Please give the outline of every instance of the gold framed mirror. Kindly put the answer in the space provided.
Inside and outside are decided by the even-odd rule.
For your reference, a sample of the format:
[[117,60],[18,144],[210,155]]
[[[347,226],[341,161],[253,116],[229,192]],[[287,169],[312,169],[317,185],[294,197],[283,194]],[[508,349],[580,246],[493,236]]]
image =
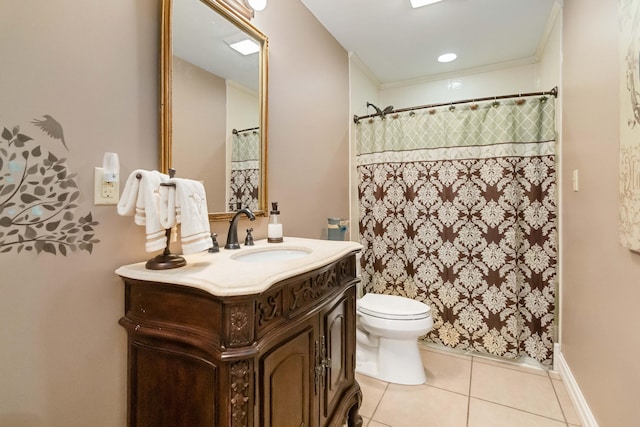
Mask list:
[[[203,181],[206,190],[210,222],[229,220],[238,207],[248,207],[258,216],[267,216],[266,160],[267,156],[267,112],[268,38],[250,23],[231,0],[163,0],[161,31],[160,170],[167,174],[170,168],[176,169],[176,176]],[[254,53],[240,53],[231,46],[238,42],[251,46]]]

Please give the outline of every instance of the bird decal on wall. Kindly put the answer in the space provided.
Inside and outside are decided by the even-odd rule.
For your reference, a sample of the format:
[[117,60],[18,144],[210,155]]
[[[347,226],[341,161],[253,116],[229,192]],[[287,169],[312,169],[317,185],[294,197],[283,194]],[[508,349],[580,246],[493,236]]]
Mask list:
[[69,151],[64,138],[62,126],[52,116],[48,115],[44,115],[44,120],[39,120],[35,119],[31,122],[42,130],[49,136],[62,142],[65,148]]

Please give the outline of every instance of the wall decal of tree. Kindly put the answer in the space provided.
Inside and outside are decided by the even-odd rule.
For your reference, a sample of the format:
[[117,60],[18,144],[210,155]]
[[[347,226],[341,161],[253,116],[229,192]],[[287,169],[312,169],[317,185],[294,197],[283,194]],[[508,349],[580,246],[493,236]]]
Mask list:
[[[58,158],[54,153],[46,150],[32,138],[20,132],[20,126],[15,126],[10,130],[5,126],[0,134],[0,253],[7,253],[13,251],[58,254],[66,256],[69,252],[82,251],[92,252],[94,244],[100,241],[94,237],[94,227],[99,223],[93,220],[90,212],[83,216],[77,216],[76,211],[78,207],[76,202],[80,194],[76,180],[77,174],[70,172],[65,158]],[[45,124],[42,120],[32,122],[46,134],[52,138],[62,141],[66,149],[66,143],[62,137],[62,126],[47,114]]]

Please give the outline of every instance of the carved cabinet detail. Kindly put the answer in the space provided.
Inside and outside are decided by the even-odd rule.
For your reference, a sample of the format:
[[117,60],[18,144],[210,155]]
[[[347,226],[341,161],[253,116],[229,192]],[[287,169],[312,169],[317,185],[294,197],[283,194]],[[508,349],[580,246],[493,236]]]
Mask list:
[[233,296],[217,296],[193,287],[132,279],[123,277],[125,288],[125,315],[119,321],[128,333],[128,425],[162,427],[190,426],[227,427],[259,426],[270,427],[307,427],[342,426],[346,422],[351,426],[360,426],[363,422],[358,413],[362,394],[354,376],[355,362],[355,254],[352,253],[332,263],[304,274],[276,283],[260,294]]

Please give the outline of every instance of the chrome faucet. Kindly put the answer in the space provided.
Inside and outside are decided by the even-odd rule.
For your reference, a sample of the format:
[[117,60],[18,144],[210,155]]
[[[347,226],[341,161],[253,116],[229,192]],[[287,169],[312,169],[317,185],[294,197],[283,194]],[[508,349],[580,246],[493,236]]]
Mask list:
[[238,241],[237,230],[237,223],[238,219],[241,214],[245,214],[251,221],[255,221],[255,216],[251,210],[247,208],[244,208],[237,211],[233,217],[230,222],[229,230],[227,236],[227,240],[224,249],[239,249],[240,245]]

